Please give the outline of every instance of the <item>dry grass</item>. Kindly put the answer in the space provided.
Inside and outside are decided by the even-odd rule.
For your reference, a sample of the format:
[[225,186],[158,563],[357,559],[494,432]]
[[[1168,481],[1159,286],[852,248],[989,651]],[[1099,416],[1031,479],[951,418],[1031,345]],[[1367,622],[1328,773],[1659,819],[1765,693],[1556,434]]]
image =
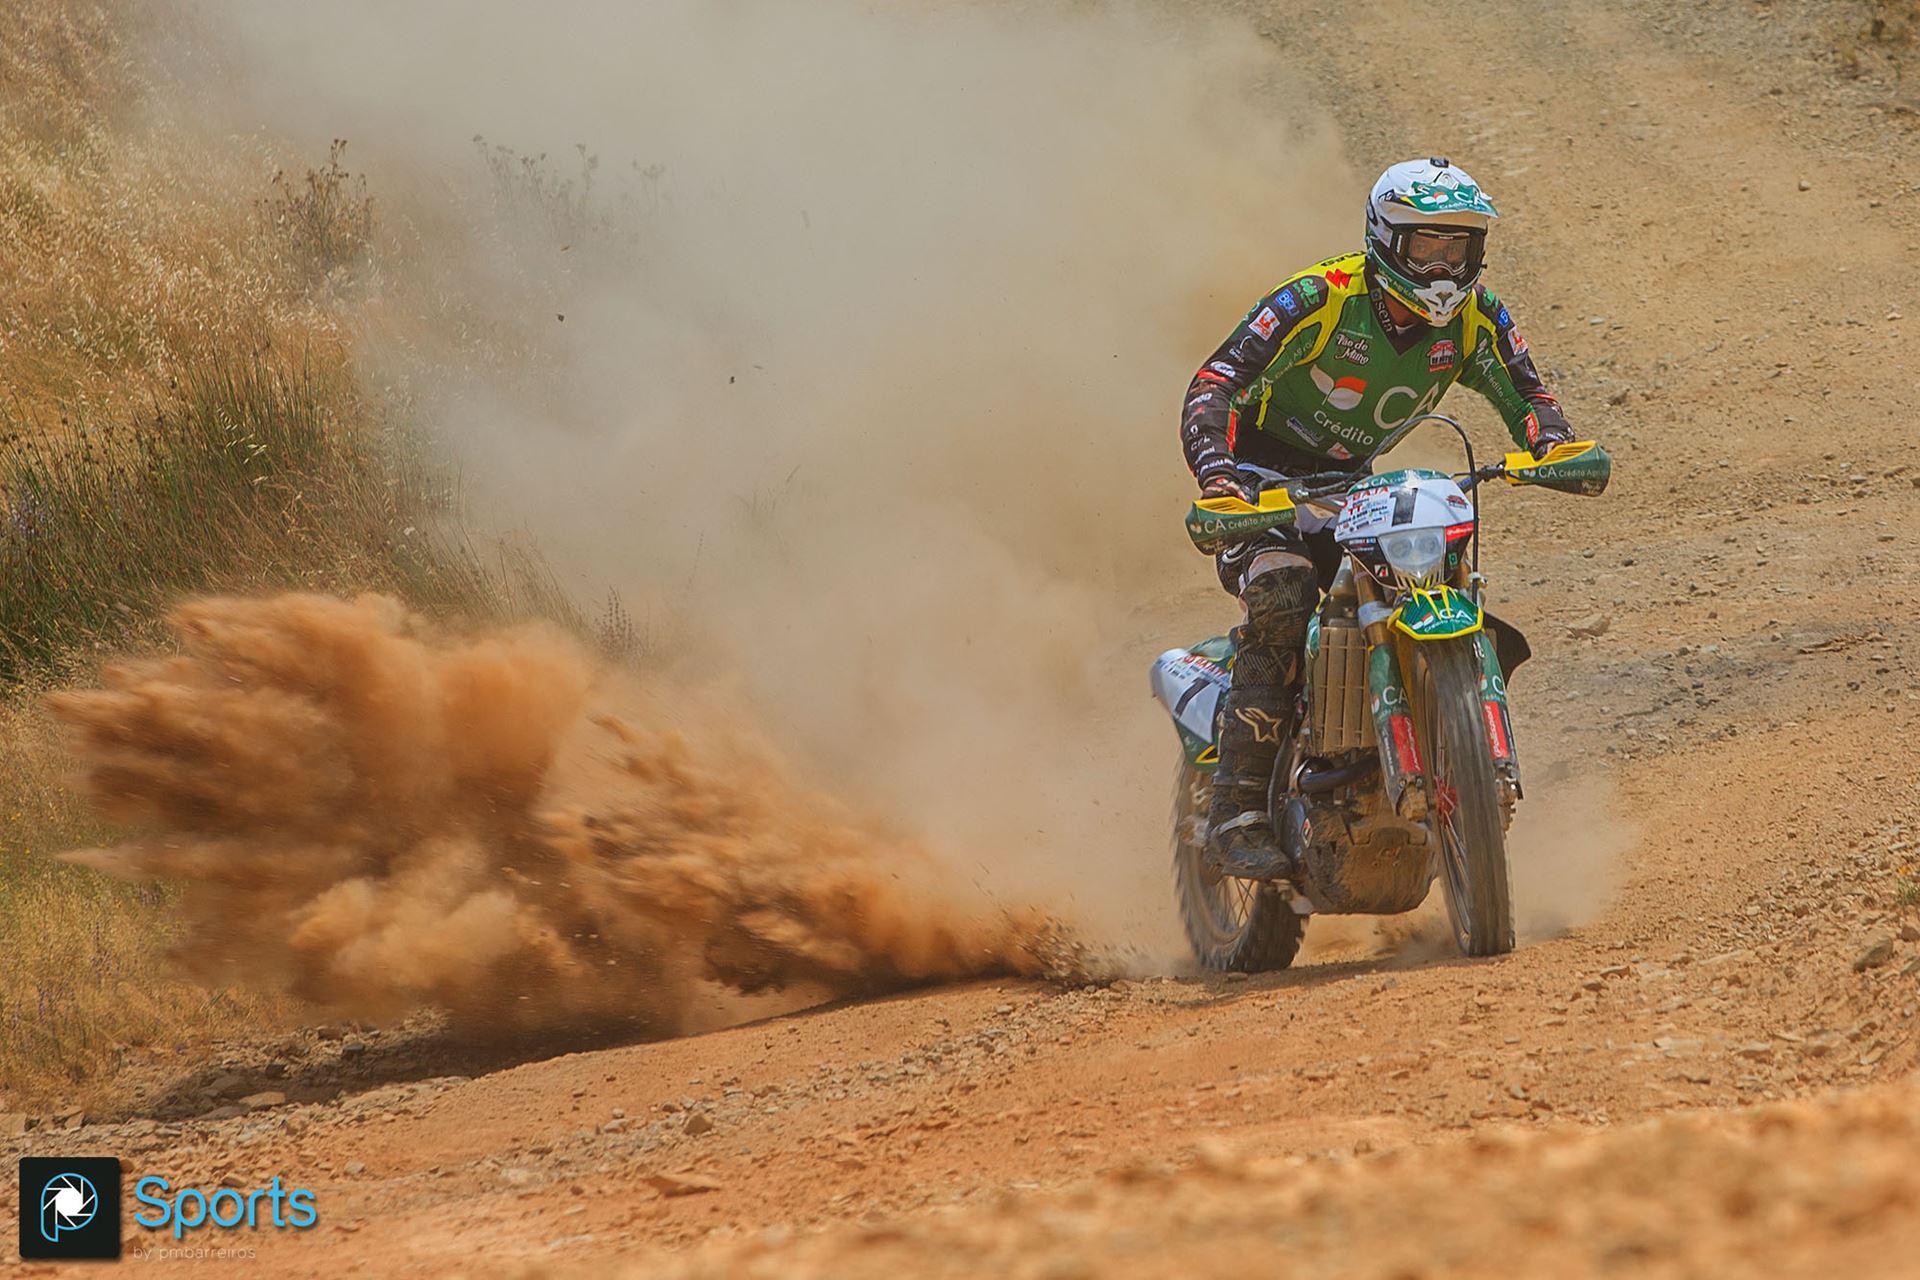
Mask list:
[[65,786],[66,758],[49,720],[30,697],[0,703],[0,957],[0,1109],[109,1109],[125,1101],[124,1085],[116,1077],[130,1051],[149,1044],[200,1046],[236,1030],[281,1024],[293,1011],[282,1001],[240,991],[206,989],[174,978],[164,956],[175,935],[168,908],[173,895],[162,885],[117,885],[88,870],[62,865],[44,856],[44,851],[91,843],[109,835]]
[[[205,989],[173,977],[165,956],[176,931],[167,887],[115,885],[47,855],[109,837],[67,790],[64,757],[32,691],[51,682],[87,676],[106,656],[163,642],[158,617],[183,594],[212,589],[388,590],[443,618],[547,617],[591,631],[529,547],[475,547],[462,532],[453,487],[402,426],[356,391],[351,335],[364,317],[356,308],[381,281],[377,206],[338,143],[317,167],[284,169],[266,143],[208,138],[171,120],[143,51],[152,37],[194,20],[172,0],[9,0],[0,11],[0,582],[0,1056],[0,1110],[114,1103],[125,1096],[113,1073],[144,1045],[200,1045],[285,1019],[291,1011],[240,992]],[[599,627],[606,645],[633,640],[617,604]]]
[[160,639],[159,618],[176,599],[193,592],[278,589],[391,592],[438,614],[478,619],[539,615],[581,624],[536,557],[521,555],[485,562],[461,536],[454,494],[398,431],[381,430],[338,368],[287,372],[259,363],[195,369],[182,380],[172,401],[143,421],[98,426],[73,424],[64,436],[51,437],[14,422],[0,439],[0,577],[10,588],[0,599],[0,681],[43,678],[88,665],[98,654]]

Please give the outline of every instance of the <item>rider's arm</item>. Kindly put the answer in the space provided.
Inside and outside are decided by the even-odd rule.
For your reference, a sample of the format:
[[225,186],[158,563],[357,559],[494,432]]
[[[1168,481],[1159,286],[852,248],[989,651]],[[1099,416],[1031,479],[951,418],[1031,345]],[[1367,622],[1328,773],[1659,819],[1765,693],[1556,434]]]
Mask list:
[[1478,347],[1468,355],[1460,380],[1486,397],[1497,408],[1515,442],[1525,449],[1574,439],[1574,434],[1555,397],[1547,391],[1531,359],[1527,343],[1514,326],[1507,308],[1488,290],[1481,288],[1476,302],[1493,329],[1490,335],[1482,329]]
[[[1187,464],[1202,486],[1214,475],[1232,475],[1238,415],[1260,375],[1273,365],[1287,366],[1302,359],[1311,346],[1316,330],[1305,322],[1325,304],[1329,293],[1323,279],[1311,277],[1310,291],[1303,291],[1297,278],[1261,299],[1195,375],[1186,393],[1181,422],[1181,441]],[[1306,297],[1318,299],[1318,305],[1308,305]]]

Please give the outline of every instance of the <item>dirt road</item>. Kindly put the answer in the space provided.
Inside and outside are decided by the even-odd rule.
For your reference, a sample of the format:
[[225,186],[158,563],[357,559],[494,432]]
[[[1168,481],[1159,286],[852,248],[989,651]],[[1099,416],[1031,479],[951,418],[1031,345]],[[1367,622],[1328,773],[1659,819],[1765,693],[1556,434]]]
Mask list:
[[[1836,77],[1829,38],[1853,6],[1657,3],[1403,6],[1335,2],[1312,11],[1250,0],[1237,5],[1312,83],[1361,170],[1428,148],[1467,163],[1510,210],[1491,271],[1577,423],[1616,451],[1615,487],[1598,503],[1503,491],[1490,509],[1495,601],[1532,637],[1537,658],[1514,683],[1520,740],[1535,762],[1515,876],[1551,896],[1604,819],[1626,847],[1611,879],[1584,871],[1573,891],[1612,902],[1582,926],[1492,962],[1460,962],[1422,932],[1313,926],[1336,940],[1291,972],[1236,982],[1184,973],[1082,989],[998,982],[792,1014],[681,1041],[584,1052],[459,1079],[399,1033],[317,1041],[226,1091],[297,1090],[302,1071],[349,1067],[379,1088],[217,1120],[149,1120],[38,1138],[35,1149],[162,1153],[187,1181],[300,1170],[325,1208],[311,1236],[260,1238],[260,1259],[280,1275],[568,1272],[656,1274],[1149,1274],[1247,1266],[1277,1274],[1910,1274],[1920,1234],[1920,1177],[1913,1170],[1920,909],[1901,895],[1917,853],[1916,497],[1914,324],[1920,324],[1920,143],[1891,83]],[[1197,560],[1193,594],[1154,606],[1155,645],[1191,640],[1221,613]],[[1145,650],[1116,657],[1115,681],[1141,682]]]

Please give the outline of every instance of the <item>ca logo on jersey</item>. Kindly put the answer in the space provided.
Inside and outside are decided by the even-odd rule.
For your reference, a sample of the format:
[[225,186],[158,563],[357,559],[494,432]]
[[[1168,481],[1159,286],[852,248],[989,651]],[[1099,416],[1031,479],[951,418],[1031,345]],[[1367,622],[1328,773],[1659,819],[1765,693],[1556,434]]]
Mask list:
[[1347,411],[1357,407],[1364,396],[1367,385],[1365,380],[1355,377],[1343,377],[1336,379],[1316,366],[1311,366],[1310,373],[1312,380],[1330,406],[1338,410]]
[[[1412,418],[1428,412],[1437,404],[1446,387],[1442,384],[1434,384],[1423,394],[1416,393],[1411,387],[1397,386],[1390,388],[1381,394],[1373,414],[1375,424],[1384,431],[1394,432]],[[1411,407],[1397,418],[1389,419],[1387,415],[1389,405],[1402,398],[1412,402]]]

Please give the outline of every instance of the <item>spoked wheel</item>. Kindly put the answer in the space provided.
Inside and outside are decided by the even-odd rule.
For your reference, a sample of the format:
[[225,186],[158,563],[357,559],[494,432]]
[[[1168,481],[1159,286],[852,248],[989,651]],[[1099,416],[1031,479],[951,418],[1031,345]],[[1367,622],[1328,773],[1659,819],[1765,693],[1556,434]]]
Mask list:
[[1185,931],[1196,956],[1205,967],[1219,971],[1258,972],[1288,968],[1297,953],[1304,930],[1304,921],[1272,885],[1214,875],[1204,864],[1204,846],[1211,795],[1211,775],[1190,765],[1183,754],[1176,777],[1173,811],[1172,855],[1175,884]]
[[1434,834],[1447,905],[1457,945],[1465,956],[1503,955],[1514,947],[1508,864],[1497,781],[1479,695],[1480,666],[1468,640],[1420,642],[1412,645],[1411,672],[1419,749],[1429,774],[1429,825]]

